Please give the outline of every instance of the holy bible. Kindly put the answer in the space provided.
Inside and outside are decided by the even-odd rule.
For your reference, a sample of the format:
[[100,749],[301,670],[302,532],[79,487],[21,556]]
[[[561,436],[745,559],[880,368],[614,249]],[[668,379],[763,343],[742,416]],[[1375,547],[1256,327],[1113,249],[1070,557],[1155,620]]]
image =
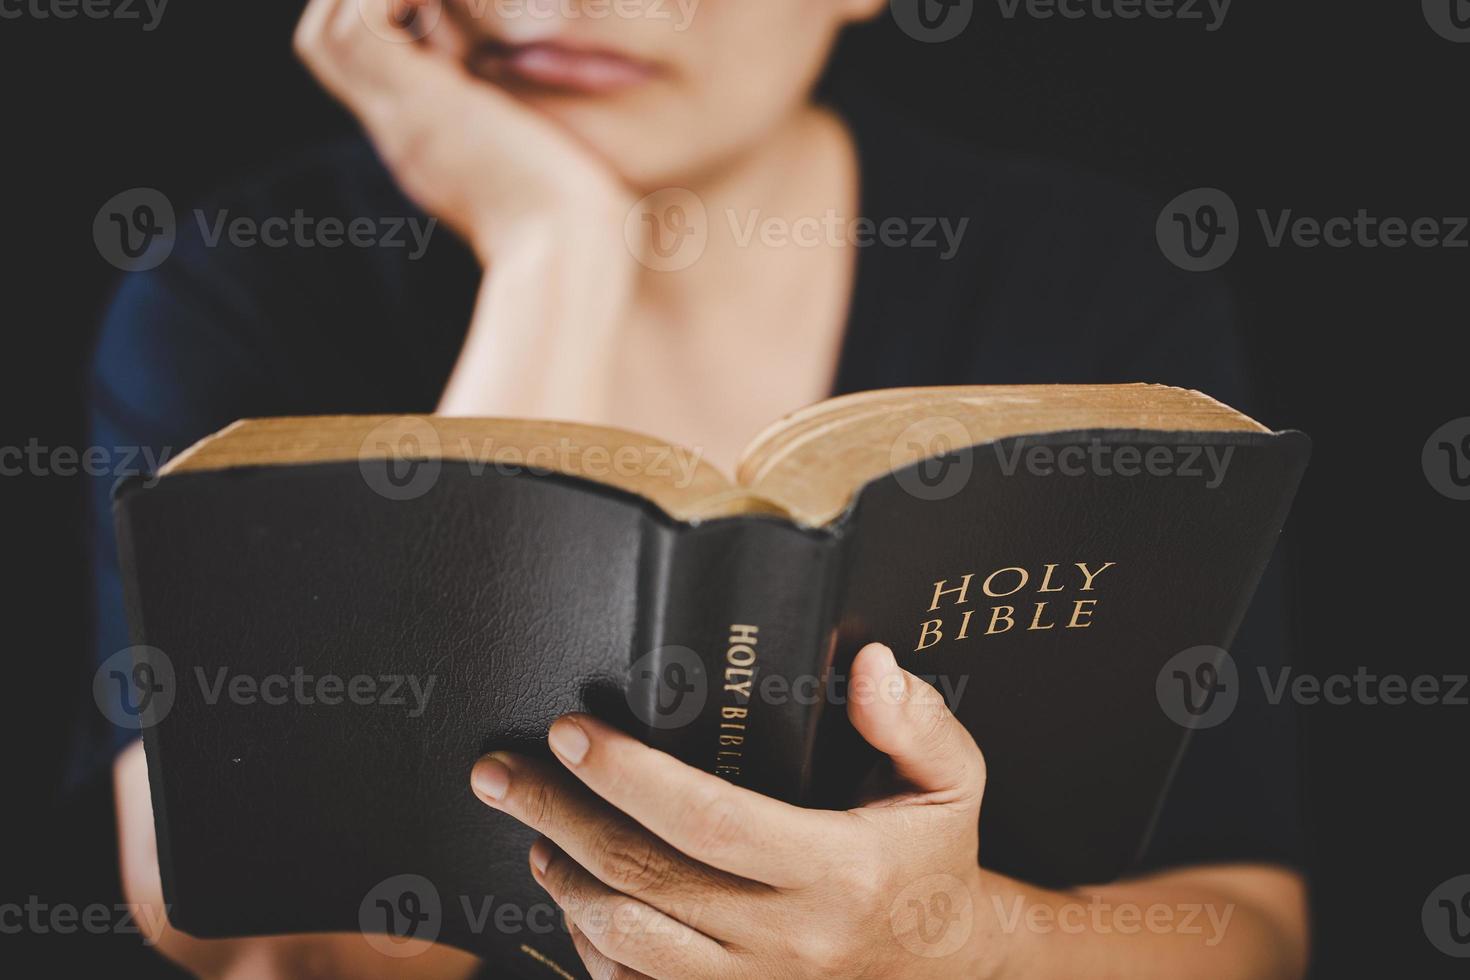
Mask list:
[[178,456],[155,478],[123,484],[114,504],[134,647],[131,701],[146,747],[164,893],[174,924],[200,937],[359,930],[390,947],[407,935],[447,942],[493,957],[503,971],[533,977],[581,974],[574,950],[526,865],[533,834],[475,800],[468,783],[473,762],[495,748],[544,754],[547,726],[565,711],[589,710],[675,756],[744,786],[808,806],[843,807],[879,761],[846,722],[847,669],[860,646],[878,640],[941,691],[987,755],[989,780],[981,830],[986,865],[1044,884],[1100,882],[1126,872],[1141,850],[1191,726],[1162,704],[1171,657],[1200,647],[1227,648],[1272,551],[1309,452],[1305,435],[1268,429],[1201,393],[1155,385],[907,388],[839,397],[787,416],[751,443],[732,481],[688,450],[624,431],[566,423],[426,417],[323,417],[240,421]]

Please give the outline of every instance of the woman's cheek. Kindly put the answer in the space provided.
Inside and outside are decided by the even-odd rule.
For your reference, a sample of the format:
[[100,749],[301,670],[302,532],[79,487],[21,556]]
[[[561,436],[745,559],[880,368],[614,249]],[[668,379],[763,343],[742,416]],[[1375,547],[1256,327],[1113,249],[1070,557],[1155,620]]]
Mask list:
[[649,191],[678,184],[743,152],[769,136],[773,128],[807,103],[841,26],[835,0],[681,0],[689,12],[686,30],[675,29],[683,16],[680,0],[663,0],[659,8],[674,21],[639,24],[640,50],[663,68],[663,74],[639,88],[610,97],[534,96],[530,102],[571,130],[631,186]]

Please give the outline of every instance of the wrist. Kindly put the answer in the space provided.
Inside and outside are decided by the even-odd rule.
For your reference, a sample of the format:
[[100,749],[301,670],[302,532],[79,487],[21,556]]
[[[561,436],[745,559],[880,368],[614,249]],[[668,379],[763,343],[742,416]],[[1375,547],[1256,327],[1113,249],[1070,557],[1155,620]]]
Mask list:
[[615,189],[597,186],[583,187],[578,190],[559,190],[542,193],[529,192],[520,196],[514,207],[490,209],[473,221],[467,232],[470,246],[483,266],[530,254],[542,256],[553,254],[575,259],[579,256],[622,264],[633,256],[624,242],[623,227],[633,203],[631,197]]
[[535,219],[500,227],[481,253],[486,270],[461,355],[441,398],[439,413],[455,415],[512,415],[598,422],[606,417],[611,377],[636,282],[636,264],[620,237],[543,212]]
[[1040,900],[1031,887],[1013,879],[977,868],[975,916],[975,930],[971,941],[974,967],[973,975],[981,980],[1003,980],[1038,975],[1034,972],[1035,958],[1030,941],[1032,934],[1027,928],[1027,910]]

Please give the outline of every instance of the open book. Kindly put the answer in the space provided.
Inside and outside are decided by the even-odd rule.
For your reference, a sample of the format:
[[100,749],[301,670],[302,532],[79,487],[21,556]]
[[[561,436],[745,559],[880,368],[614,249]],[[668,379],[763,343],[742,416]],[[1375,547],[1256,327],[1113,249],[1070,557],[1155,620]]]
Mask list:
[[395,934],[395,916],[367,898],[389,880],[433,891],[439,912],[431,937],[502,957],[529,977],[577,969],[566,934],[498,929],[476,914],[484,900],[545,903],[524,865],[531,834],[475,801],[467,782],[472,762],[494,748],[543,752],[546,726],[564,711],[590,710],[689,762],[743,785],[807,805],[843,806],[877,760],[846,723],[846,669],[863,643],[887,642],[903,666],[933,681],[985,750],[991,779],[982,826],[987,864],[1040,883],[1100,881],[1124,872],[1142,848],[1198,703],[1169,704],[1180,654],[1228,646],[1272,551],[1309,450],[1301,433],[1276,433],[1200,393],[1151,384],[899,389],[834,398],[777,421],[749,446],[732,481],[687,449],[623,431],[569,423],[425,417],[329,417],[240,421],[174,459],[157,480],[124,484],[115,508],[137,658],[172,694],[137,701],[150,767],[164,887],[175,925],[199,935],[357,930]]

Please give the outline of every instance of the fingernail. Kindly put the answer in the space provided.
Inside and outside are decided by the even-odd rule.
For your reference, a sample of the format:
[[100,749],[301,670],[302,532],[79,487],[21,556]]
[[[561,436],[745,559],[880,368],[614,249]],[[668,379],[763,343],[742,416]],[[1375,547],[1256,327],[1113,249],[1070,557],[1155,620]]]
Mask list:
[[897,663],[895,656],[890,647],[882,646],[887,662],[884,668],[883,688],[896,704],[904,701],[907,695],[907,674]]
[[554,753],[569,765],[575,766],[582,761],[590,747],[590,742],[584,730],[574,721],[569,718],[562,718],[553,724],[548,735],[548,742]]
[[548,867],[551,855],[549,842],[544,839],[538,839],[530,849],[530,860],[538,875],[544,875]]
[[501,801],[508,790],[510,779],[510,771],[504,763],[492,756],[487,756],[478,761],[472,771],[471,782],[473,789],[480,795],[495,801]]

